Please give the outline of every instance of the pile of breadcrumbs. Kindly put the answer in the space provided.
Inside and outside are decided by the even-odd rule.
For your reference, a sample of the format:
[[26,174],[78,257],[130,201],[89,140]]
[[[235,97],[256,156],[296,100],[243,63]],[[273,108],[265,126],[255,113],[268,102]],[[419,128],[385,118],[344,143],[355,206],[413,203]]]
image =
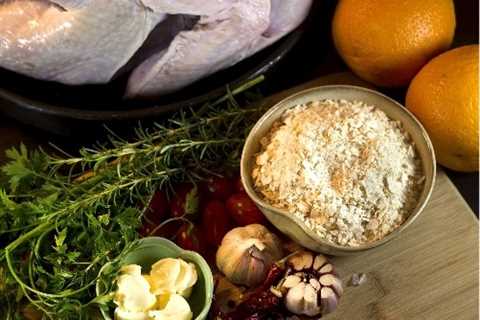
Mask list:
[[268,135],[261,140],[262,150],[256,157],[256,162],[252,174],[257,191],[262,195],[265,201],[276,207],[284,209],[302,219],[306,225],[331,242],[346,246],[357,246],[381,239],[403,223],[417,203],[424,179],[422,166],[413,143],[401,124],[388,118],[384,112],[363,102],[339,100],[324,100],[297,106],[285,112],[282,118],[274,124]]

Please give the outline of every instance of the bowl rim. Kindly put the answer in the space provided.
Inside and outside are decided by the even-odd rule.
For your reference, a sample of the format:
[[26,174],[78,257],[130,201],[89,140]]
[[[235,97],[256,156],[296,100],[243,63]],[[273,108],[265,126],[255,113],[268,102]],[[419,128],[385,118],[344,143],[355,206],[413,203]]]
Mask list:
[[[318,86],[299,91],[279,101],[266,111],[263,116],[259,119],[251,130],[245,142],[241,158],[241,180],[246,192],[257,205],[266,209],[275,214],[280,215],[290,220],[299,226],[305,234],[323,246],[329,247],[337,251],[347,253],[352,253],[364,251],[385,244],[397,236],[415,220],[425,208],[430,198],[434,188],[436,179],[436,158],[432,142],[426,130],[417,118],[405,107],[395,100],[378,91],[358,86],[341,84],[343,85],[328,85]],[[332,90],[333,89],[342,89],[358,91],[372,95],[375,95],[385,100],[403,112],[412,122],[416,127],[428,152],[429,158],[419,156],[422,163],[423,172],[425,177],[432,176],[425,179],[426,182],[422,191],[425,195],[423,201],[420,201],[404,222],[386,236],[379,240],[358,246],[352,247],[338,245],[323,238],[296,216],[283,209],[277,208],[264,201],[259,197],[247,178],[250,174],[247,170],[248,154],[251,147],[255,145],[253,141],[257,134],[258,130],[264,126],[264,122],[275,114],[278,110],[285,109],[280,116],[287,110],[295,106],[288,106],[289,101],[316,91]],[[430,162],[432,172],[426,172],[427,168],[424,164]],[[406,132],[411,134],[411,130]],[[341,99],[340,95],[337,99]]]

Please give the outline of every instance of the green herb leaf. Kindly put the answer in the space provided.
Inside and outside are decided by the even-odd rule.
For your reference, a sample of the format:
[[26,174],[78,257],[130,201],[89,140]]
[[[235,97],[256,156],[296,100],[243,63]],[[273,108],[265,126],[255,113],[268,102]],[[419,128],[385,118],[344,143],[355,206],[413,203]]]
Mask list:
[[[110,302],[109,290],[95,298],[94,286],[99,280],[111,291],[118,271],[120,258],[131,249],[136,240],[143,213],[140,207],[158,190],[171,190],[173,182],[197,182],[215,171],[237,168],[244,140],[253,125],[264,110],[264,106],[253,104],[245,91],[263,79],[253,80],[228,92],[224,97],[201,106],[196,111],[184,110],[149,129],[138,127],[135,131],[136,137],[131,140],[119,137],[110,130],[107,142],[91,148],[82,148],[73,157],[54,146],[56,153],[48,153],[41,150],[29,150],[23,145],[7,151],[8,162],[1,167],[0,205],[0,313],[14,319],[28,300],[44,313],[44,319],[95,319],[99,317],[98,307],[106,308]],[[188,215],[196,213],[199,206],[198,191],[196,187],[187,196],[185,211]],[[235,95],[242,101],[236,102]]]
[[56,250],[60,250],[64,245],[64,244],[67,234],[68,229],[66,228],[65,228],[55,236],[55,242]]
[[185,209],[185,214],[190,215],[196,214],[198,212],[199,208],[199,199],[198,188],[196,185],[186,194],[185,201],[185,205],[184,203]]
[[108,214],[105,214],[98,216],[98,221],[103,225],[107,226],[110,222],[110,215]]

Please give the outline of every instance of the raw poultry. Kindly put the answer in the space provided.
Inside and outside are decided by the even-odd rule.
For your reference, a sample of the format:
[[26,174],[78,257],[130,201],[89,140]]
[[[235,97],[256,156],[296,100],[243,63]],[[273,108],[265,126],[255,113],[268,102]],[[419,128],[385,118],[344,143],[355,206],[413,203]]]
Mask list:
[[128,97],[154,97],[176,91],[204,77],[233,65],[270,45],[297,27],[307,15],[313,0],[203,0],[200,5],[198,0],[54,0],[9,0],[0,2],[0,67],[42,80],[54,81],[72,85],[107,83],[120,74],[131,72],[126,91]]

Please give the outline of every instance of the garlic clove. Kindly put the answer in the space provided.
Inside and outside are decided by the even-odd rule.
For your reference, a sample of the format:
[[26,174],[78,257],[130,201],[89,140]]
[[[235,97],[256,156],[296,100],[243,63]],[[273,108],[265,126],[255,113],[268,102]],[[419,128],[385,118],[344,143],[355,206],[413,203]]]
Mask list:
[[[269,264],[274,263],[267,257],[269,256],[264,256],[262,254],[256,246],[253,246],[245,252],[245,253],[240,259],[236,268],[237,272],[233,272],[230,276],[229,280],[235,283],[245,285],[251,287],[260,284],[265,279],[267,271],[268,271],[264,264]],[[263,258],[259,258],[263,256]]]
[[274,287],[271,287],[270,290],[270,292],[274,295],[279,298],[282,298],[283,296],[282,290],[281,292],[279,289],[278,289]]
[[367,277],[365,273],[359,273],[361,274],[355,273],[353,274],[352,274],[350,282],[351,285],[357,287],[355,286],[359,286],[366,282],[367,278]]
[[294,255],[289,259],[289,263],[290,263],[294,270],[299,271],[311,268],[313,263],[313,255],[309,252],[305,251],[301,251]]
[[333,266],[331,264],[327,264],[325,265],[318,271],[322,274],[327,273],[331,273],[333,270]]
[[246,270],[246,266],[248,262],[249,257],[248,252],[251,248],[243,248],[239,246],[235,247],[230,244],[228,246],[222,245],[217,251],[217,257],[216,261],[218,269],[233,283],[240,284],[239,281],[241,278],[241,274],[240,270]]
[[296,286],[289,290],[285,299],[285,304],[287,309],[291,312],[295,314],[299,315],[303,313],[304,301],[304,296],[306,284],[302,282]]
[[338,296],[342,296],[343,294],[343,288],[340,279],[339,279],[335,276],[331,274],[326,274],[321,276],[319,280],[321,285],[324,286],[328,287],[332,287]]
[[282,287],[287,288],[292,288],[298,285],[302,280],[302,278],[296,275],[291,275],[286,277],[282,285]]
[[328,262],[327,258],[323,255],[317,255],[315,258],[314,262],[313,267],[315,270],[318,270]]
[[312,277],[309,281],[309,283],[315,290],[319,291],[321,289],[321,285],[317,279],[313,278]]
[[308,283],[305,287],[304,298],[304,307],[303,314],[304,314],[311,317],[318,315],[321,313],[321,308],[319,305],[318,292],[314,287],[309,284]]
[[248,263],[246,268],[247,272],[246,277],[247,278],[246,285],[249,286],[254,286],[262,283],[266,276],[268,270],[265,266],[265,264],[271,265],[275,261],[272,261],[269,255],[265,255],[257,246],[254,246],[247,250],[248,254],[244,257]]
[[324,315],[333,312],[336,308],[338,303],[338,299],[336,294],[335,293],[331,288],[327,287],[323,287],[321,290],[320,294],[321,300],[321,311],[322,315]]

